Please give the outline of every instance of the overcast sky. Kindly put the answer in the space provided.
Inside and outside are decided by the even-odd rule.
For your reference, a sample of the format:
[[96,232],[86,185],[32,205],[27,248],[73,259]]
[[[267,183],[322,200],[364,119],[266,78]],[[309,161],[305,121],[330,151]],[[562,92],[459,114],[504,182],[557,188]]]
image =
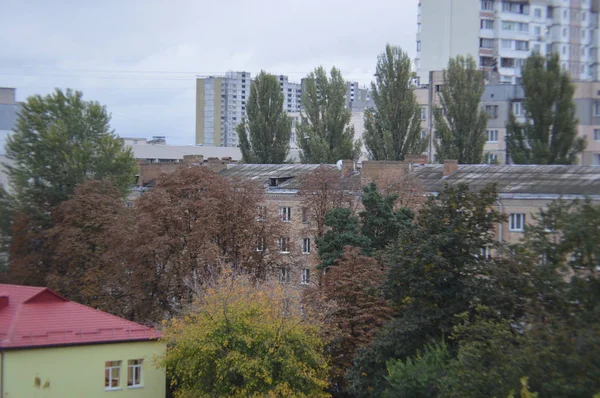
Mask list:
[[273,0],[158,1],[108,0],[0,0],[0,86],[17,88],[17,100],[22,101],[31,94],[46,94],[56,87],[81,89],[85,99],[104,103],[112,115],[112,126],[120,136],[150,137],[154,135],[165,135],[169,144],[194,144],[195,75],[221,75],[230,70],[245,70],[255,74],[262,69],[271,73],[288,75],[291,81],[298,81],[316,66],[339,67],[346,79],[368,84],[374,72],[377,56],[387,43],[401,46],[413,59],[416,53],[415,47],[417,0],[303,0],[299,1]]

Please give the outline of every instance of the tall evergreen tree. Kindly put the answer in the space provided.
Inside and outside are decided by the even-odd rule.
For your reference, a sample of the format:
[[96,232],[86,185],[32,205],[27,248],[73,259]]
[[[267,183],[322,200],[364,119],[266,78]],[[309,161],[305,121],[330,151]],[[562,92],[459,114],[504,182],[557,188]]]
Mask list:
[[334,163],[341,159],[355,159],[359,157],[361,144],[359,140],[354,141],[354,127],[350,126],[351,112],[346,106],[346,84],[339,70],[333,66],[329,78],[323,67],[318,67],[308,75],[303,84],[302,102],[304,110],[301,116],[301,122],[297,129],[298,144],[301,150],[300,155],[302,163]]
[[507,125],[507,144],[512,161],[518,164],[577,164],[577,156],[587,147],[584,139],[577,136],[576,104],[573,102],[574,88],[566,71],[561,71],[559,55],[554,54],[547,59],[539,54],[532,54],[527,60],[522,72],[522,81],[525,97],[523,103],[525,114],[526,123],[519,123],[512,112]]
[[372,95],[377,108],[365,111],[364,122],[365,126],[364,143],[371,159],[376,160],[403,160],[406,154],[419,154],[426,150],[427,142],[427,137],[421,137],[421,127],[420,110],[413,89],[411,81],[412,77],[410,57],[399,47],[395,47],[388,44],[384,52],[378,56],[376,71],[376,83],[372,83]]
[[291,120],[283,109],[284,98],[277,77],[263,71],[253,80],[246,109],[247,121],[243,122],[237,126],[243,160],[247,163],[276,164],[285,162],[289,151],[291,128]]
[[477,164],[482,162],[485,139],[484,133],[487,123],[487,114],[479,107],[484,88],[484,77],[482,72],[478,70],[476,61],[470,56],[466,57],[458,56],[450,60],[447,68],[443,73],[443,84],[439,93],[441,107],[433,107],[436,136],[435,145],[439,161],[443,162],[446,159],[456,159],[461,164]]

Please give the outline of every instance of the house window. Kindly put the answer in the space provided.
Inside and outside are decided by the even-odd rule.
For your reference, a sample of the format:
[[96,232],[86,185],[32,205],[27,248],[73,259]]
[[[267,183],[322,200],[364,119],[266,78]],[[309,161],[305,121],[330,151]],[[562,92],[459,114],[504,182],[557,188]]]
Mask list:
[[302,253],[305,254],[310,254],[311,248],[311,243],[310,238],[303,238],[302,249]]
[[594,116],[600,116],[600,102],[595,102],[594,105]]
[[292,221],[291,220],[291,207],[280,207],[279,210],[279,214],[281,221],[288,222]]
[[512,108],[513,114],[516,116],[522,116],[522,103],[520,102],[514,102]]
[[480,24],[480,28],[483,29],[493,30],[494,28],[494,20],[488,19],[481,19]]
[[128,387],[142,387],[142,365],[143,359],[135,359],[133,360],[128,360],[128,381],[127,383]]
[[283,253],[289,253],[290,251],[289,243],[290,239],[289,237],[282,237],[278,238],[278,247],[280,252]]
[[425,107],[421,107],[421,120],[426,120],[426,109]]
[[256,251],[261,252],[265,250],[265,242],[264,237],[259,237],[258,236],[257,241]]
[[600,141],[600,129],[594,129],[594,141]]
[[485,108],[485,110],[489,118],[497,118],[498,116],[498,106],[496,105],[486,105]]
[[510,216],[510,223],[509,230],[511,231],[520,232],[524,231],[525,219],[525,214],[523,213],[511,213]]
[[487,142],[489,143],[493,143],[498,142],[498,130],[487,130]]
[[257,222],[258,221],[265,221],[266,219],[267,207],[265,206],[258,206]]
[[278,279],[280,283],[289,283],[290,281],[290,272],[289,268],[285,267],[280,267],[279,270],[278,275]]
[[308,285],[310,282],[310,269],[308,268],[304,268],[303,270],[302,268],[301,279],[301,285]]
[[105,361],[105,389],[118,389],[120,385],[120,373],[121,361]]
[[488,260],[490,260],[492,257],[492,248],[489,246],[484,246],[481,250],[481,258]]
[[486,157],[488,158],[486,159],[488,164],[498,164],[498,155],[496,154],[488,153]]

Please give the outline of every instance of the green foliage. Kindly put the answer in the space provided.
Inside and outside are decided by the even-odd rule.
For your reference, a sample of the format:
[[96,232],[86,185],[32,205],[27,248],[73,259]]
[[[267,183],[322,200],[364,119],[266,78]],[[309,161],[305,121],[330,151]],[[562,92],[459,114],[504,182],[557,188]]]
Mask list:
[[331,70],[329,79],[326,72],[322,67],[318,67],[306,77],[303,83],[302,104],[304,109],[301,116],[301,122],[297,127],[297,133],[298,145],[301,150],[300,155],[302,163],[332,164],[341,159],[358,159],[361,145],[360,141],[354,141],[354,128],[349,125],[351,118],[351,111],[347,108],[345,99],[347,87],[340,71],[334,67]]
[[368,238],[359,234],[359,218],[353,215],[350,209],[344,208],[334,208],[325,215],[325,226],[329,228],[326,233],[321,237],[316,237],[316,243],[321,261],[320,269],[327,268],[335,264],[336,260],[341,257],[345,246],[352,246],[362,248],[369,247],[370,241]]
[[15,162],[14,166],[7,166],[9,178],[15,193],[16,204],[19,208],[39,214],[44,214],[52,207],[67,199],[77,184],[87,179],[112,179],[116,185],[123,193],[134,184],[135,162],[130,150],[124,150],[120,141],[109,126],[110,118],[105,107],[95,102],[83,101],[81,92],[69,90],[65,91],[58,89],[55,92],[44,97],[38,95],[30,96],[23,105],[13,135],[8,138],[6,145],[7,158]]
[[328,365],[323,350],[325,341],[319,336],[323,326],[319,317],[312,314],[302,316],[297,296],[285,291],[282,286],[256,285],[247,278],[226,274],[216,286],[205,291],[202,298],[186,316],[172,320],[167,325],[162,338],[168,343],[168,349],[161,362],[171,378],[176,397],[326,397]]
[[376,83],[372,83],[372,94],[376,107],[365,112],[364,121],[365,126],[364,139],[365,146],[371,160],[404,160],[405,155],[420,154],[427,148],[427,137],[421,137],[421,126],[420,109],[413,90],[410,57],[399,47],[392,46],[388,44],[384,52],[378,56],[378,60],[376,68]]
[[246,107],[247,121],[242,123],[237,126],[243,161],[247,163],[272,164],[285,163],[289,150],[289,144],[291,132],[291,120],[283,109],[284,98],[277,77],[262,71],[252,82],[251,88]]
[[2,188],[0,188],[0,273],[8,271],[9,252],[11,237],[12,212],[10,199],[6,191]]
[[539,54],[532,54],[527,60],[522,72],[522,83],[525,95],[523,105],[526,120],[524,124],[519,123],[512,112],[507,126],[507,142],[511,159],[518,164],[576,164],[578,155],[585,149],[586,143],[584,139],[577,136],[576,106],[573,100],[574,88],[567,71],[561,71],[559,55],[553,54],[548,59]]
[[487,114],[479,107],[484,88],[484,81],[483,72],[478,70],[477,63],[473,57],[469,56],[465,58],[461,56],[449,60],[448,68],[444,71],[444,81],[439,94],[441,107],[434,107],[433,111],[436,131],[435,145],[440,163],[447,159],[456,159],[461,164],[480,164],[483,156],[483,149],[486,140],[484,134],[487,123]]

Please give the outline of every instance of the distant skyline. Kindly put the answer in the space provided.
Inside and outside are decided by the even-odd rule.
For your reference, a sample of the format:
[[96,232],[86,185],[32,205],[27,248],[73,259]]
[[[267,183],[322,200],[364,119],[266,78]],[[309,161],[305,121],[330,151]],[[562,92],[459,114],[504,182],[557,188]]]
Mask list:
[[192,1],[122,1],[110,0],[98,2],[3,0],[0,4],[0,13],[3,17],[3,33],[0,37],[0,87],[17,87],[17,100],[22,101],[32,94],[47,94],[56,87],[80,89],[86,100],[94,100],[104,104],[112,115],[111,125],[120,136],[137,137],[166,136],[168,144],[181,145],[194,144],[195,96],[195,76],[220,75],[229,70],[244,70],[256,75],[262,68],[270,73],[287,75],[291,81],[297,82],[317,66],[338,67],[346,79],[366,85],[372,81],[378,54],[383,51],[386,43],[401,46],[414,60],[417,10],[418,0],[375,0],[359,3],[338,0],[293,2],[280,0],[257,0],[253,2],[226,0],[220,2]]

